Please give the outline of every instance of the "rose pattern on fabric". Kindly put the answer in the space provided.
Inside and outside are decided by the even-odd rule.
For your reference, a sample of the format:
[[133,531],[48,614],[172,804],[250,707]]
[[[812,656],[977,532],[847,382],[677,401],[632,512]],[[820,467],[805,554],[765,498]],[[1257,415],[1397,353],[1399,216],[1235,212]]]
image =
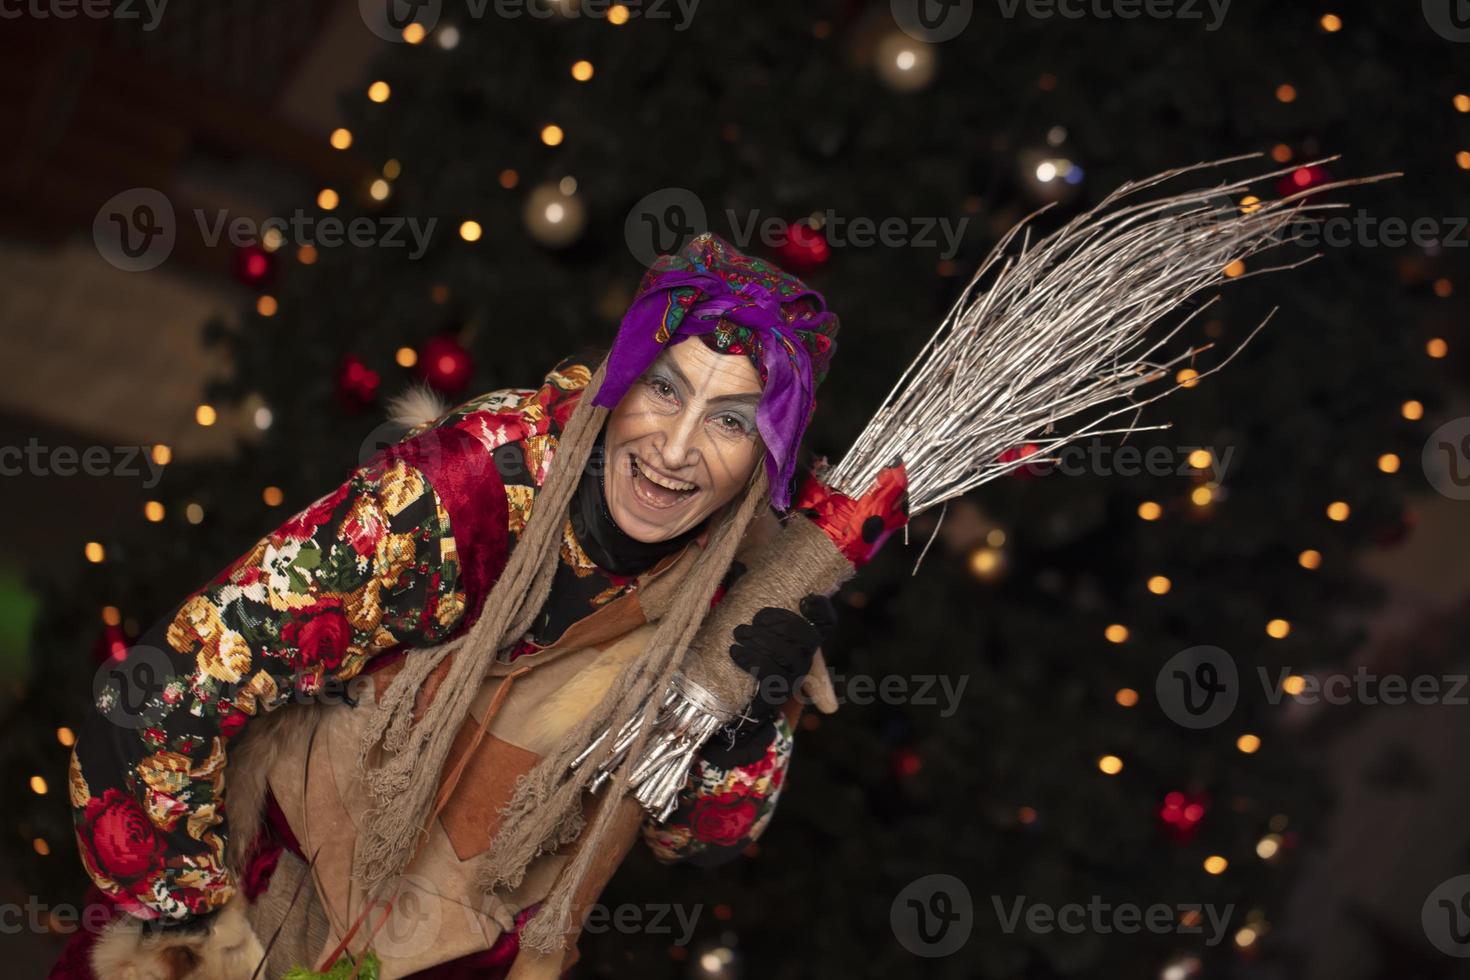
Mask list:
[[[228,741],[262,711],[276,710],[297,695],[317,696],[329,681],[349,681],[376,658],[442,643],[467,620],[464,568],[472,556],[461,555],[444,501],[423,471],[382,452],[357,469],[346,482],[288,519],[138,639],[117,666],[124,675],[151,679],[140,709],[149,722],[133,729],[107,720],[118,696],[105,690],[73,749],[68,783],[76,836],[85,868],[103,894],[134,916],[180,918],[222,907],[239,885],[225,866],[225,766]],[[432,424],[465,432],[484,449],[483,457],[463,462],[475,475],[479,466],[507,496],[511,544],[521,529],[555,452],[557,436],[592,375],[587,365],[563,361],[537,389],[507,389],[478,396]],[[737,852],[768,823],[790,750],[790,728],[778,723],[779,735],[765,758],[748,767],[725,770],[699,760],[670,822],[645,826],[646,837],[662,860]],[[584,588],[589,608],[612,597],[608,576],[566,566],[558,569],[556,588]],[[708,797],[701,818],[691,827],[688,816]]]

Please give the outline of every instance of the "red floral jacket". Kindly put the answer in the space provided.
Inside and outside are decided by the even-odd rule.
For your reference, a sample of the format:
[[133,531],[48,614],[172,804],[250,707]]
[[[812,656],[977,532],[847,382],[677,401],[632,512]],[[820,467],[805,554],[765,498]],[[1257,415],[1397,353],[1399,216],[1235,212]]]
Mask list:
[[[591,376],[587,366],[564,361],[535,389],[506,389],[476,397],[428,429],[376,455],[337,487],[267,535],[129,648],[100,690],[71,757],[68,785],[78,843],[85,868],[102,893],[135,916],[182,918],[220,908],[239,886],[225,866],[227,745],[254,717],[301,697],[328,694],[385,654],[438,644],[472,624],[520,532],[554,455],[558,434]],[[728,769],[698,760],[674,816],[645,828],[645,839],[660,859],[712,863],[736,854],[760,834],[771,818],[791,753],[792,727],[783,715],[764,758]],[[555,588],[579,588],[593,607],[636,588],[635,581],[606,574],[583,554],[568,524]],[[529,633],[520,651],[539,646]]]

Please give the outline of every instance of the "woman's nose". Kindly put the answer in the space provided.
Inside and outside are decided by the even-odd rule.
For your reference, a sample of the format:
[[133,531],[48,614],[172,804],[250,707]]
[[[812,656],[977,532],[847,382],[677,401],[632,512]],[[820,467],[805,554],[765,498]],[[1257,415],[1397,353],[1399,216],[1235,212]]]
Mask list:
[[699,460],[699,450],[697,444],[699,429],[699,419],[695,413],[684,412],[672,419],[663,444],[660,450],[664,466],[675,471]]

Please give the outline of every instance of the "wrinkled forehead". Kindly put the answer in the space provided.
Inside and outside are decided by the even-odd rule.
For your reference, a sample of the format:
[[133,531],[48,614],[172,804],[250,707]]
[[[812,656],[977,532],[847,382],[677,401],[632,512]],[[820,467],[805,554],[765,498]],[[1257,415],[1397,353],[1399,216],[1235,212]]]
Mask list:
[[758,373],[748,357],[738,354],[718,351],[702,343],[690,343],[688,335],[676,337],[663,349],[648,370],[672,375],[692,393],[708,398],[741,395],[761,395],[763,388]]

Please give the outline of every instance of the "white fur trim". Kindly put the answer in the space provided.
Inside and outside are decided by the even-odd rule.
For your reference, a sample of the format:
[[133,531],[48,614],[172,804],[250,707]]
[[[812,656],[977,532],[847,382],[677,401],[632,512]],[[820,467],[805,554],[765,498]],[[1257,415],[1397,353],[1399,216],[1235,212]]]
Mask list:
[[448,411],[449,407],[436,391],[426,385],[413,386],[394,396],[388,403],[388,416],[390,420],[410,430],[422,425],[427,425],[438,420]]
[[250,980],[264,955],[264,949],[247,921],[244,896],[237,894],[216,916],[207,933],[174,937],[143,935],[141,920],[126,914],[109,925],[99,937],[91,955],[92,972],[101,980]]

